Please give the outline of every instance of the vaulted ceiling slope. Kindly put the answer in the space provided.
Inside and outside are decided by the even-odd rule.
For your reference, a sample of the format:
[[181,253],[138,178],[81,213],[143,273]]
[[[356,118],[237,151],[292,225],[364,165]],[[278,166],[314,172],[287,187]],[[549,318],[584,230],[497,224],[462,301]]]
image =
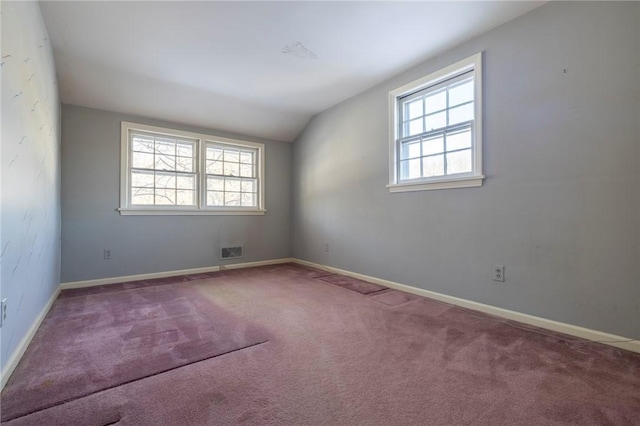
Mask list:
[[445,50],[502,24],[539,6],[541,2],[367,2],[269,2],[118,2],[42,1],[41,8],[54,50],[62,102],[167,120],[251,136],[293,142],[312,116]]

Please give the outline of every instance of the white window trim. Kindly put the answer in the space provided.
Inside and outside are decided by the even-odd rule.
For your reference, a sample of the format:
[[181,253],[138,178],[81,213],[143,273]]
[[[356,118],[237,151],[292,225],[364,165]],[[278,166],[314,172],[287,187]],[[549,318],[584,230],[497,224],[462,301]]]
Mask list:
[[[482,51],[474,55],[400,87],[389,92],[389,183],[387,187],[391,193],[400,192],[476,187],[482,186],[485,177],[482,170],[482,136],[483,132],[482,123]],[[404,182],[398,182],[398,156],[397,141],[399,137],[398,114],[398,100],[405,96],[441,82],[447,79],[473,69],[474,71],[474,123],[473,170],[472,174],[430,177]]]
[[[264,144],[260,143],[184,131],[147,125],[122,121],[121,126],[120,194],[120,206],[117,210],[123,215],[146,215],[151,216],[184,215],[261,215],[266,214],[265,203],[264,160],[265,153]],[[195,170],[198,181],[198,199],[196,207],[188,207],[176,206],[164,207],[153,206],[145,207],[129,205],[129,174],[131,157],[129,151],[129,135],[130,131],[138,131],[197,140],[198,159]],[[257,149],[257,174],[259,181],[258,203],[257,207],[215,207],[207,206],[205,201],[206,175],[204,168],[207,143],[219,143],[227,145],[235,145],[241,147],[249,147]]]

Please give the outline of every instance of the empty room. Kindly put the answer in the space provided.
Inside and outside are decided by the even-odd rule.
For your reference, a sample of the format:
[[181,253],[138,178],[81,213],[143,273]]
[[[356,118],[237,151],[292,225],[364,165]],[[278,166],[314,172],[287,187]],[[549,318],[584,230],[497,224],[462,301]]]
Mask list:
[[640,2],[418,1],[1,1],[1,27],[0,423],[10,425],[640,425]]

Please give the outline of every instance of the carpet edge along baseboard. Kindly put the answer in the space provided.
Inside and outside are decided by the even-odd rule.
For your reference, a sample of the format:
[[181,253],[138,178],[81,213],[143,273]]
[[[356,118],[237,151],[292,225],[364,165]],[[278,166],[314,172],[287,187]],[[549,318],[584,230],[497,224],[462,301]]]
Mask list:
[[609,333],[582,327],[502,308],[427,290],[391,281],[349,271],[299,259],[293,259],[293,262],[306,266],[322,269],[326,271],[359,279],[409,293],[473,310],[557,332],[604,344],[633,352],[640,353],[640,340],[616,335]]
[[48,312],[57,296],[61,290],[111,284],[139,279],[160,278],[179,275],[271,265],[286,263],[294,263],[360,279],[398,290],[481,312],[577,337],[634,352],[640,353],[640,340],[628,338],[590,329],[501,308],[443,294],[399,283],[295,258],[281,258],[271,260],[207,267],[119,277],[114,277],[91,280],[62,283],[49,302],[35,321],[21,342],[11,355],[2,373],[0,389],[3,388],[17,365],[42,321]]
[[246,268],[287,263],[295,263],[359,279],[409,293],[492,315],[585,339],[638,353],[640,353],[640,340],[621,336],[609,333],[591,329],[502,308],[427,290],[354,272],[296,258],[281,258],[271,260],[223,265],[219,266],[175,271],[168,271],[152,274],[148,274],[64,283],[60,285],[60,290],[108,284],[139,279],[159,278],[182,274]]

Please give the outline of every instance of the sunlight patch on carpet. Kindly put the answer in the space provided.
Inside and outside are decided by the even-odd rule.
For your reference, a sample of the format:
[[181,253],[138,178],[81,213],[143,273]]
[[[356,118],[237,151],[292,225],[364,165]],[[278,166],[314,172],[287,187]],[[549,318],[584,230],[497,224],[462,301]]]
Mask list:
[[263,343],[269,339],[269,335],[262,329],[244,322],[202,297],[187,282],[170,285],[150,286],[58,299],[54,304],[2,394],[2,422],[88,395],[196,362]]

